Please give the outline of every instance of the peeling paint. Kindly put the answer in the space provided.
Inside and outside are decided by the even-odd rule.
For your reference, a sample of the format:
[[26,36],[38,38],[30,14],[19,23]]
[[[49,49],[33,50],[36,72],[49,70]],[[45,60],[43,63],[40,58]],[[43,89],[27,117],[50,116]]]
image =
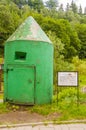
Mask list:
[[42,41],[50,43],[52,43],[50,40],[41,28],[38,24],[33,18],[33,16],[32,18],[31,16],[27,18],[24,22],[25,23],[22,23],[19,27],[7,41],[8,43],[8,41],[21,40],[29,40],[38,41]]

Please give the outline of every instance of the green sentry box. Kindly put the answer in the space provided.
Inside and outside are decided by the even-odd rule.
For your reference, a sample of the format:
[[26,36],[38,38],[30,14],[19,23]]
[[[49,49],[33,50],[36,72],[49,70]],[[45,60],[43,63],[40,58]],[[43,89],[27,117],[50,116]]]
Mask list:
[[11,102],[17,104],[29,105],[40,104],[45,104],[50,103],[52,102],[53,88],[53,45],[49,39],[40,27],[32,17],[30,15],[30,17],[25,20],[25,21],[14,33],[6,42],[5,47],[5,53],[4,72],[4,101],[7,102],[5,101]]

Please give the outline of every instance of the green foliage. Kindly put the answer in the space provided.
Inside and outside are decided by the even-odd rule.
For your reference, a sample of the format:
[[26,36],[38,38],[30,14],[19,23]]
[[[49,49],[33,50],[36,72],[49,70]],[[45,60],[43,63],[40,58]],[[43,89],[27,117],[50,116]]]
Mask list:
[[[43,1],[41,0],[40,1],[38,0],[32,1],[34,0],[25,1],[27,0],[6,0],[1,0],[0,3],[0,46],[2,49],[0,47],[0,52],[2,53],[3,45],[4,41],[11,35],[20,24],[22,22],[29,16],[31,15],[36,18],[37,21],[41,26],[46,33],[47,33],[50,31],[56,34],[56,38],[59,38],[61,42],[64,46],[63,55],[65,59],[70,59],[74,56],[79,55],[79,58],[85,58],[86,53],[85,40],[85,29],[86,19],[85,15],[79,13],[78,15],[77,11],[77,7],[73,0],[70,6],[68,3],[67,6],[66,11],[63,10],[63,5],[60,5],[59,10],[55,10],[58,5],[58,1],[56,0],[48,0],[45,4],[49,7],[47,8],[45,7]],[[81,6],[79,11],[80,12],[81,10]],[[80,23],[85,23],[84,25]],[[36,13],[39,12],[40,14]],[[21,9],[20,7],[21,5]],[[72,7],[72,11],[71,9]],[[78,24],[79,22],[79,26]],[[83,37],[84,35],[84,39]]]
[[46,2],[46,6],[51,10],[54,9],[55,11],[58,6],[58,0],[49,0]]
[[[11,14],[8,7],[3,5],[0,5],[0,32],[2,33],[10,33],[10,31],[14,31],[13,20],[11,16]],[[4,20],[3,21],[3,19],[4,19]],[[7,32],[6,31],[7,29]]]
[[72,61],[75,67],[75,70],[79,72],[79,74],[81,74],[86,75],[86,61],[82,60],[81,61],[78,57],[74,57]]
[[73,119],[77,120],[82,119],[80,120],[85,119],[86,115],[85,112],[86,114],[86,108],[85,110],[86,104],[79,105],[79,107],[77,107],[77,104],[68,104],[65,102],[62,104],[60,105],[65,107],[63,108],[59,108],[63,110],[61,111],[63,114],[64,115],[60,117],[59,120],[64,120],[62,121],[67,120],[75,120]]
[[65,57],[66,58],[71,58],[76,55],[78,54],[78,50],[80,49],[80,41],[76,32],[72,27],[68,21],[63,19],[58,20],[49,18],[50,17],[46,17],[45,19],[42,18],[40,22],[40,24],[45,31],[45,32],[49,32],[50,31],[54,33],[55,33],[56,37],[58,37],[64,45],[64,49],[63,54]]
[[19,6],[19,8],[22,8],[22,5],[27,4],[27,0],[12,0],[15,4]]
[[41,12],[41,11],[44,7],[43,1],[41,0],[28,0],[28,5],[33,9],[39,11],[37,12]]
[[50,10],[47,8],[43,8],[45,9],[41,10],[41,13],[42,15],[47,17],[48,16],[52,18],[56,18],[54,19],[58,18],[58,14],[57,10],[54,9]]
[[3,94],[1,93],[0,95],[0,99],[3,99]]
[[0,103],[0,114],[9,112],[9,111],[6,104]]
[[77,26],[76,24],[76,29],[80,40],[81,42],[81,48],[79,53],[79,57],[82,59],[86,58],[86,24],[78,24]]
[[79,81],[80,87],[86,86],[86,74],[79,74]]
[[63,90],[59,92],[59,96],[58,97],[60,101],[66,101],[68,103],[76,101],[77,99],[76,94],[77,96],[77,91],[76,90],[78,89],[72,88],[63,88],[65,89],[61,89]]
[[74,13],[77,13],[78,12],[78,8],[74,1],[72,0],[71,4],[71,8]]
[[82,6],[80,4],[79,10],[79,14],[82,15]]
[[9,3],[9,1],[5,1],[4,0],[0,1],[0,48],[1,46],[3,50],[3,44],[6,39],[12,34],[20,23],[21,19],[20,21],[20,17],[18,13],[19,13],[19,8],[18,10],[17,4],[16,6],[13,2]]
[[15,111],[20,110],[20,106],[18,105],[11,104],[7,102],[6,104],[6,108],[7,107],[9,111]]
[[[43,115],[47,115],[51,112],[49,110],[50,108],[52,112],[52,110],[51,105],[40,105],[42,106],[37,105],[39,106],[34,106],[31,110],[31,112],[35,112]],[[45,110],[44,111],[44,109],[45,109]]]

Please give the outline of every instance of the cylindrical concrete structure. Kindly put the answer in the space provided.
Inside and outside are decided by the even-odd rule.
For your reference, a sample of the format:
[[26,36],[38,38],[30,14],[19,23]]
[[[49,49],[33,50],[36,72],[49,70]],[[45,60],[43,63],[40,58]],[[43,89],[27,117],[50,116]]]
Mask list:
[[29,17],[16,31],[7,41],[5,45],[5,53],[4,72],[4,101],[8,101],[13,103],[20,104],[30,105],[37,104],[43,104],[50,103],[52,102],[53,88],[53,46],[51,42],[43,31],[32,17]]

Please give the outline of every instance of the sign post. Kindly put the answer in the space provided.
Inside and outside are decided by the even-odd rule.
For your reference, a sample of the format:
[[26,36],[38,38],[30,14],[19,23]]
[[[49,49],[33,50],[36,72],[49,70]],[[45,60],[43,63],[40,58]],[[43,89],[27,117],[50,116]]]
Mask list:
[[1,92],[1,88],[2,78],[3,68],[3,64],[0,64],[0,90]]
[[2,70],[1,63],[0,65],[0,92],[1,90],[1,82]]
[[57,81],[58,79],[57,86],[58,84],[57,91],[57,103],[58,101],[58,96],[59,92],[58,87],[76,87],[77,89],[77,106],[79,102],[79,89],[78,85],[79,87],[78,76],[78,72],[76,71],[71,71],[69,72],[58,72],[57,75]]

